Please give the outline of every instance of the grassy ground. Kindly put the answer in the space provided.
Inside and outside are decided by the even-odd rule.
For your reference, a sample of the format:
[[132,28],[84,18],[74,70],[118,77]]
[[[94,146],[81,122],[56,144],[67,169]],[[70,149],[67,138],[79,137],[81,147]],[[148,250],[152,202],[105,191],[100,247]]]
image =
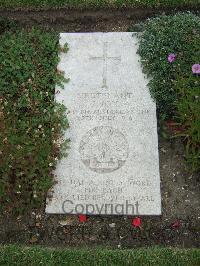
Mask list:
[[176,249],[156,248],[146,249],[124,250],[117,250],[99,249],[95,250],[77,249],[70,249],[60,250],[35,247],[27,248],[29,247],[5,246],[0,247],[0,265],[21,265],[19,266],[28,265],[90,265],[100,265],[104,266],[109,265],[154,265],[158,266],[160,265],[164,266],[171,265],[176,266],[189,265],[187,266],[199,265],[200,261],[200,250],[194,249]]
[[197,6],[200,4],[200,0],[10,0],[4,1],[6,0],[0,0],[0,8],[17,8],[32,7],[36,8],[47,7],[63,7],[63,6],[72,8],[76,8],[107,7],[172,7],[193,6]]

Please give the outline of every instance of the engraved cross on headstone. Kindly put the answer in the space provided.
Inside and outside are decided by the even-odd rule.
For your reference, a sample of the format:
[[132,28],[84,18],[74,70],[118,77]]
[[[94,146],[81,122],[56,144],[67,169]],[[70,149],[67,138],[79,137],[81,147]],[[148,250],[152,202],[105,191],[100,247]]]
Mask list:
[[121,61],[121,57],[112,57],[107,55],[107,51],[108,43],[106,42],[104,42],[103,49],[103,56],[101,57],[92,57],[89,59],[96,60],[103,60],[103,83],[102,88],[107,88],[107,59],[110,59],[117,60]]

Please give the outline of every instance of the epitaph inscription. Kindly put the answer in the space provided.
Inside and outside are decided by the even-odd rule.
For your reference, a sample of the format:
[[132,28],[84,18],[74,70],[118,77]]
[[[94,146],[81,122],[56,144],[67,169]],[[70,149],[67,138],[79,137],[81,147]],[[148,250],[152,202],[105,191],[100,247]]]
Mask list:
[[160,181],[159,172],[158,144],[157,131],[156,106],[151,97],[147,85],[148,81],[143,75],[137,52],[138,45],[136,37],[129,33],[62,33],[60,41],[61,46],[67,42],[70,48],[68,53],[60,55],[59,69],[65,72],[66,77],[70,77],[70,82],[64,84],[64,90],[55,89],[61,91],[55,95],[56,101],[65,105],[68,110],[69,129],[65,133],[65,138],[70,138],[70,147],[68,156],[59,161],[54,173],[56,182],[51,191],[51,197],[47,200],[46,213],[68,213],[77,214],[82,213],[92,215],[160,215],[161,211]]

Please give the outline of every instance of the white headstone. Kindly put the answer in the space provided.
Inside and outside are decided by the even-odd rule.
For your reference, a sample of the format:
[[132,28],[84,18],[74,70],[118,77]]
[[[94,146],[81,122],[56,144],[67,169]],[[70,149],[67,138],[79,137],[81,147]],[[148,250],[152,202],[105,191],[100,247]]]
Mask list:
[[65,84],[65,88],[56,94],[56,101],[61,102],[71,111],[68,115],[70,127],[65,137],[70,138],[71,143],[68,157],[61,160],[58,164],[55,173],[56,184],[52,190],[52,198],[47,199],[46,213],[69,213],[129,215],[161,215],[161,207],[157,128],[156,106],[151,97],[147,86],[148,82],[143,75],[137,52],[137,38],[131,33],[121,33],[60,33],[60,44],[63,45],[67,42],[70,48],[67,54],[61,53],[60,58],[59,69],[65,72],[66,77],[70,77],[70,82]]

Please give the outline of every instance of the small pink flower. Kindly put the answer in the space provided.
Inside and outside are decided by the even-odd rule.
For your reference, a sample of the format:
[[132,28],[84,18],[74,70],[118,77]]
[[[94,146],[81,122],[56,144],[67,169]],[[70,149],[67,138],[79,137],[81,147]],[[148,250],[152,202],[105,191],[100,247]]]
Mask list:
[[174,54],[169,54],[168,57],[168,62],[171,63],[175,61],[176,57],[176,55]]
[[193,74],[200,74],[200,64],[195,64],[192,66],[192,70]]

